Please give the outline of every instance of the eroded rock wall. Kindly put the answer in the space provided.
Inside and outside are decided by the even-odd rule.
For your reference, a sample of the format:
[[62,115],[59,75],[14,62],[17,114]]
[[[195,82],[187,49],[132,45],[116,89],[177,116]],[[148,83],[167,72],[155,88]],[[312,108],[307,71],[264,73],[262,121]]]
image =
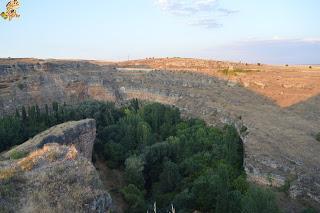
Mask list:
[[95,120],[91,119],[85,119],[87,120],[76,121],[72,121],[61,124],[53,127],[37,135],[33,138],[1,155],[8,160],[12,154],[16,152],[23,153],[30,153],[37,150],[42,148],[45,144],[56,143],[62,145],[74,145],[79,153],[91,161],[92,158],[93,146],[96,136],[96,125]]
[[[0,76],[7,88],[0,88],[0,114],[14,112],[15,107],[37,103],[40,105],[49,104],[53,101],[72,103],[77,103],[87,99],[122,102],[131,98],[137,98],[169,104],[179,107],[185,116],[203,118],[209,125],[222,125],[226,123],[235,124],[244,142],[244,164],[249,180],[266,185],[280,186],[290,180],[292,185],[290,191],[293,197],[319,201],[319,191],[316,186],[320,185],[318,172],[320,163],[320,143],[316,141],[314,136],[320,130],[320,121],[316,119],[308,119],[309,115],[320,114],[320,110],[315,102],[320,99],[314,98],[312,104],[301,104],[296,108],[292,107],[287,109],[280,107],[268,99],[252,91],[233,82],[222,80],[215,77],[188,72],[155,71],[142,69],[118,69],[108,66],[100,66],[79,62],[69,64],[65,62],[45,64],[47,62],[42,62],[42,68],[38,70],[24,68],[17,65],[6,65],[6,69],[0,68]],[[304,113],[304,106],[312,107],[312,113]],[[24,85],[20,89],[20,84]],[[307,181],[306,176],[310,177]]]
[[[95,133],[96,129],[94,120],[89,119],[80,121],[65,123],[54,127],[36,136],[25,143],[4,154],[5,160],[0,161],[0,212],[90,212],[103,213],[109,211],[112,205],[112,200],[109,194],[104,188],[97,172],[91,161],[91,156],[95,138]],[[20,159],[10,159],[12,154],[18,152],[25,153],[27,156]]]

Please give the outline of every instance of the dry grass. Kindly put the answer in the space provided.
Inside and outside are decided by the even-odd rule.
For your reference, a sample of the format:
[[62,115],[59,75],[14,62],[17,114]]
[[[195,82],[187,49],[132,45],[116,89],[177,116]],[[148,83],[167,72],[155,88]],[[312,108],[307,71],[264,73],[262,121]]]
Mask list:
[[237,68],[233,69],[223,69],[218,71],[224,74],[224,75],[231,76],[238,76],[239,74],[243,74],[255,72],[259,72],[259,70],[254,70],[250,69],[252,70],[246,69]]
[[43,148],[35,151],[29,154],[29,155],[18,162],[18,166],[24,171],[30,171],[37,165],[42,161],[54,162],[55,161],[60,157],[61,153],[57,147],[51,144],[44,146]]
[[0,181],[3,180],[8,180],[12,178],[16,173],[16,171],[17,173],[16,168],[4,168],[6,169],[1,169],[0,172]]
[[74,145],[72,145],[69,149],[68,154],[67,152],[66,159],[69,160],[75,160],[77,158],[78,154],[78,152]]

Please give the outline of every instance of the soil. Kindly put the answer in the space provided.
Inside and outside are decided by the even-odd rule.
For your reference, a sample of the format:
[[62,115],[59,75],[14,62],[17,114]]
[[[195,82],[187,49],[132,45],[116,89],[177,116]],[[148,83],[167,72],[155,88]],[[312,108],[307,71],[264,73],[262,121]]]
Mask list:
[[101,159],[97,156],[96,155],[96,159],[95,166],[106,189],[110,194],[112,198],[113,206],[113,212],[118,213],[124,213],[128,206],[120,192],[121,188],[125,187],[124,175],[122,171],[114,169],[110,169],[107,162]]

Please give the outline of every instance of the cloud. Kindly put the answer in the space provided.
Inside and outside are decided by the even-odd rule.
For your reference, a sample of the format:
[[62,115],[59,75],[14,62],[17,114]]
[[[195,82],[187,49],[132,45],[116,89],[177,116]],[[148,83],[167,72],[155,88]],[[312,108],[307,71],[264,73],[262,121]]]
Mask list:
[[229,10],[224,8],[219,7],[220,0],[156,0],[156,4],[163,10],[173,15],[180,16],[186,19],[189,24],[193,26],[200,26],[208,28],[217,28],[222,26],[219,19],[221,17],[230,15],[238,11],[233,10]]
[[291,39],[283,38],[275,36],[271,39],[250,39],[243,41],[236,42],[231,44],[213,47],[204,51],[205,56],[224,60],[241,61],[251,62],[256,63],[258,62],[274,64],[320,64],[320,38],[307,38]]
[[222,27],[222,24],[218,23],[216,19],[210,18],[198,18],[200,19],[196,19],[188,23],[193,26],[202,26],[206,28],[217,28]]

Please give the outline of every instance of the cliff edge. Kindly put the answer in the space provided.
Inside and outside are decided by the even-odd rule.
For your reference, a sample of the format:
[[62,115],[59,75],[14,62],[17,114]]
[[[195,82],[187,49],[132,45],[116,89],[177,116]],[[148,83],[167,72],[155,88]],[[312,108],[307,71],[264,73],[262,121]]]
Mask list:
[[95,121],[91,119],[69,122],[53,127],[48,130],[41,133],[19,146],[5,153],[1,156],[4,160],[0,161],[0,212],[66,212],[66,210],[70,212],[107,212],[111,207],[112,200],[108,192],[103,189],[103,185],[95,168],[91,162],[92,151],[95,138],[95,134],[96,130]]

